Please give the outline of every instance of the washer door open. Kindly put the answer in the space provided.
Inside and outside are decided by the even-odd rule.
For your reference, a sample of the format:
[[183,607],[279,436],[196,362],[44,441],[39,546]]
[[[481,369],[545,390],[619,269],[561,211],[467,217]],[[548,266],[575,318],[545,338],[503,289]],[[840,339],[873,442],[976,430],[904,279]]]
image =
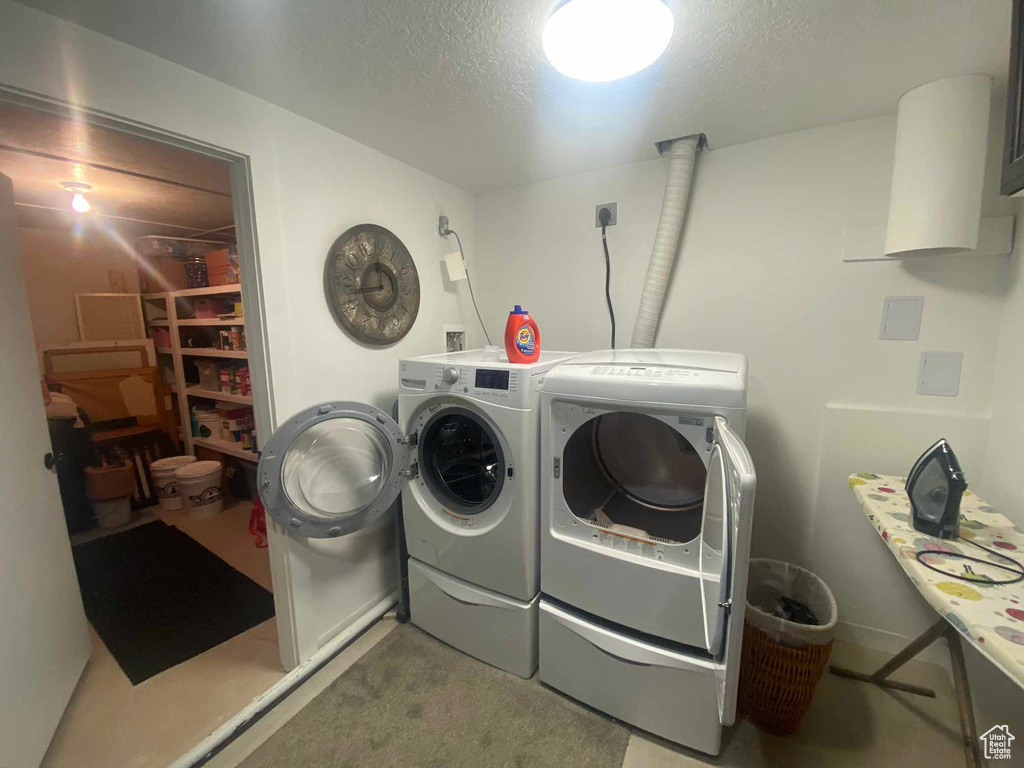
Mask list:
[[312,538],[332,538],[366,528],[383,515],[397,498],[410,465],[408,442],[395,421],[379,408],[360,403],[333,402],[314,406],[294,415],[280,426],[262,452],[258,468],[259,492],[269,515],[287,530],[297,535]]

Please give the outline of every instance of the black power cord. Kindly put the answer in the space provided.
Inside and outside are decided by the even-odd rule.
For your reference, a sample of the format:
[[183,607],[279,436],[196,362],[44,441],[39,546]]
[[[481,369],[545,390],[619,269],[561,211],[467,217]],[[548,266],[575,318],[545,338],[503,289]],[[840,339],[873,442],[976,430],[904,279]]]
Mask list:
[[599,220],[601,227],[603,248],[606,266],[606,275],[605,292],[611,327],[611,349],[615,349],[616,326],[614,312],[610,292],[610,256],[607,241],[606,231],[611,219],[611,211],[607,208],[602,208],[599,213]]
[[440,235],[446,237],[453,234],[456,237],[460,254],[466,274],[467,285],[471,296],[472,303],[485,337],[488,346],[492,346],[488,332],[477,305],[468,268],[466,265],[464,251],[461,243],[461,239],[456,231],[448,227],[448,217],[441,217],[441,222],[439,226]]
[[[1024,565],[1013,558],[970,540],[958,537],[958,541],[965,542],[1003,560],[1015,564],[1016,569],[987,560],[956,552],[944,552],[940,550],[929,550],[919,551],[915,553],[916,558],[920,564],[933,571],[942,575],[971,583],[994,586],[1015,584],[1024,581]],[[974,573],[970,566],[966,566],[967,576],[949,572],[925,562],[923,557],[929,555],[963,560],[980,563],[1011,573],[1016,574],[1016,578],[999,581],[991,580]]]

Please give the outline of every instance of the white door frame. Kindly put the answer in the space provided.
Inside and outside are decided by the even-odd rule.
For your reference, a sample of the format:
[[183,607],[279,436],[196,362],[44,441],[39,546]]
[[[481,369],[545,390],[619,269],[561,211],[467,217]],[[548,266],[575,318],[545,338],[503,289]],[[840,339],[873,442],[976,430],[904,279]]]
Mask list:
[[[230,174],[233,212],[241,271],[243,311],[246,319],[246,339],[257,432],[262,444],[271,436],[277,423],[274,402],[263,285],[255,218],[250,159],[247,155],[122,117],[0,83],[0,100],[137,136],[231,163]],[[268,540],[280,656],[286,670],[295,667],[300,661],[291,583],[288,574],[285,533],[272,530],[268,520]]]

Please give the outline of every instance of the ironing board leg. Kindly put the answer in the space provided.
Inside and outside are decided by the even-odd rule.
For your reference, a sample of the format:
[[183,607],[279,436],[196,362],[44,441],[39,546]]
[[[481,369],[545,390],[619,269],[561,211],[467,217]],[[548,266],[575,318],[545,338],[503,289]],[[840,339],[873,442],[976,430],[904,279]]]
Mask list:
[[970,768],[982,768],[985,764],[983,760],[976,726],[970,689],[960,637],[954,627],[949,627],[946,634],[949,645],[951,665],[963,741],[966,765]]
[[951,666],[962,736],[962,743],[967,768],[983,768],[984,764],[973,711],[973,705],[961,642],[958,632],[942,618],[924,633],[909,644],[898,654],[870,675],[831,665],[830,670],[833,674],[889,688],[932,697],[936,697],[935,690],[889,680],[888,676],[939,638],[946,637],[949,647]]
[[830,670],[833,674],[889,688],[934,698],[937,693],[932,689],[900,682],[888,680],[888,676],[913,658],[936,640],[946,635],[950,628],[945,619],[940,619],[921,635],[910,643],[900,652],[870,675],[831,665]]

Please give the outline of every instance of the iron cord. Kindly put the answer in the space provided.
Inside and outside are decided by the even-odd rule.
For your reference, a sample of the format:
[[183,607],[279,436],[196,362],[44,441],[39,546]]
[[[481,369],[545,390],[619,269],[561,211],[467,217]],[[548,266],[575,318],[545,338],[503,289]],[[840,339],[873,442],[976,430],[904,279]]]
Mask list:
[[[972,583],[995,586],[1016,584],[1024,580],[1024,565],[1012,558],[1002,553],[986,547],[970,540],[958,537],[958,541],[970,544],[990,554],[1013,564],[1015,568],[957,552],[945,552],[937,550],[925,550],[916,552],[915,556],[920,564],[932,571],[948,577]],[[1017,574],[1015,578],[999,581],[990,580],[968,571],[969,575],[963,575],[949,572],[925,562],[922,558],[927,555],[939,556],[981,563],[1011,573]]]
[[466,279],[474,309],[482,329],[488,346],[492,346],[490,338],[478,308],[474,293],[468,268],[466,264],[463,248],[461,243],[461,239],[455,230],[448,228],[445,234],[451,234],[456,236],[460,254],[466,273]]
[[[602,241],[606,267],[605,293],[611,327],[611,349],[615,349],[616,326],[614,312],[610,292],[610,256],[607,241],[606,231],[607,225],[602,217]],[[606,209],[602,209],[602,215]]]

